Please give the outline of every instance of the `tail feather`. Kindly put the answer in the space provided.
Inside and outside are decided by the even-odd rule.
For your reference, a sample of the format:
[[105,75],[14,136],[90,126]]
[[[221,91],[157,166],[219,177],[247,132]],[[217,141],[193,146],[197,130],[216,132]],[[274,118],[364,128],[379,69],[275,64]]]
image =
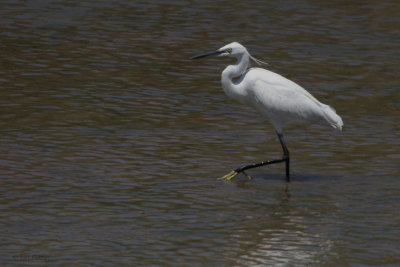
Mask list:
[[327,105],[324,105],[323,110],[324,116],[327,122],[334,128],[342,132],[343,122],[341,118],[336,112],[333,108]]

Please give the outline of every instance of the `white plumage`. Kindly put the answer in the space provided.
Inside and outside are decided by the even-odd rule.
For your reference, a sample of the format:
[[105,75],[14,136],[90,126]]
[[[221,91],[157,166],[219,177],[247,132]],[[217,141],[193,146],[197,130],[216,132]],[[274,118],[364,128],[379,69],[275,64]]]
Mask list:
[[302,87],[278,74],[261,68],[248,68],[250,59],[254,60],[257,64],[268,64],[256,59],[249,54],[246,48],[237,42],[233,42],[221,48],[214,52],[194,57],[195,59],[213,55],[228,56],[237,58],[237,64],[227,66],[222,73],[221,81],[224,92],[230,97],[244,104],[252,105],[271,122],[277,133],[283,149],[284,155],[282,159],[243,166],[223,177],[224,179],[229,180],[246,169],[274,163],[286,161],[286,171],[287,179],[289,182],[289,153],[283,140],[283,125],[287,123],[299,123],[303,122],[312,123],[321,123],[329,125],[338,130],[342,130],[343,123],[341,118],[336,113],[334,109],[327,105],[320,102]]
[[[331,107],[320,102],[303,88],[297,84],[276,73],[260,68],[252,68],[248,69],[250,56],[245,47],[235,42],[221,48],[220,50],[232,49],[229,55],[237,57],[238,61],[235,65],[230,65],[223,71],[221,80],[223,88],[226,94],[232,98],[244,103],[253,105],[258,111],[269,119],[278,133],[282,133],[282,127],[285,123],[306,121],[316,123],[320,122],[330,124],[334,129],[342,130],[343,123],[341,119]],[[236,82],[232,79],[240,77]]]

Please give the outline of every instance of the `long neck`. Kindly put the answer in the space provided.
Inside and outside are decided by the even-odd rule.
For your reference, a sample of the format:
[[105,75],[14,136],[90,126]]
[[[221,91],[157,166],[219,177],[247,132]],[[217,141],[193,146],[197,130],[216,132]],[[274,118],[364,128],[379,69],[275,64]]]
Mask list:
[[246,93],[243,87],[240,83],[241,79],[237,82],[233,82],[233,78],[237,78],[241,76],[247,70],[249,63],[249,56],[246,54],[242,54],[237,58],[238,60],[236,64],[230,65],[222,71],[221,81],[224,92],[230,97],[235,99],[241,102],[245,101]]

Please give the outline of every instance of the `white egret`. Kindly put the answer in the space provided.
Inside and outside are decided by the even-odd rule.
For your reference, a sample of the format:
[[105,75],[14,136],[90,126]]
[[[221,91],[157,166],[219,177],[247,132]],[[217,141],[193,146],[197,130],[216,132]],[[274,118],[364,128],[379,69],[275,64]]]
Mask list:
[[233,57],[237,59],[236,64],[227,66],[222,73],[221,81],[224,92],[230,97],[244,104],[250,105],[254,107],[271,122],[274,127],[283,150],[283,157],[279,159],[266,161],[245,165],[235,170],[220,178],[224,180],[230,180],[241,172],[250,178],[244,171],[248,169],[276,163],[285,162],[286,172],[286,181],[290,182],[290,169],[289,165],[290,161],[289,152],[284,141],[282,128],[284,124],[294,122],[322,123],[329,125],[338,130],[342,129],[343,123],[341,117],[337,115],[333,108],[320,102],[302,87],[278,74],[261,68],[248,68],[250,59],[261,65],[266,63],[256,59],[250,55],[246,48],[237,42],[233,42],[213,52],[193,57],[192,60],[214,55]]

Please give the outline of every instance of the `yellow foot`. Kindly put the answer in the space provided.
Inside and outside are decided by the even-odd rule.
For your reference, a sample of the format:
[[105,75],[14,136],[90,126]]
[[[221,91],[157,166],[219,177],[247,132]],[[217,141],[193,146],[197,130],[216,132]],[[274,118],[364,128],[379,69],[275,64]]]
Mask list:
[[231,171],[231,172],[222,177],[218,178],[218,180],[222,180],[229,181],[233,178],[238,175],[238,172],[234,171]]
[[252,178],[253,177],[249,175],[243,171],[242,172],[250,181]]

